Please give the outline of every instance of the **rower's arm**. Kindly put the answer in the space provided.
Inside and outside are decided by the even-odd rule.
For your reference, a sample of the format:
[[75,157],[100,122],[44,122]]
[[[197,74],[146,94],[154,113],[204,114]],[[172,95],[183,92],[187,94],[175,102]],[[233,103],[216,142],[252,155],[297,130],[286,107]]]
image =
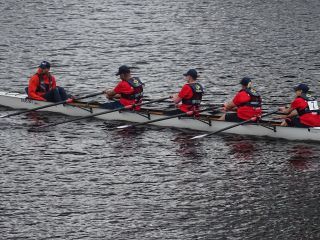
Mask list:
[[110,99],[119,99],[120,98],[120,94],[118,94],[113,90],[106,90],[105,93],[107,98]]
[[39,95],[37,93],[38,79],[36,77],[32,77],[29,81],[28,90],[28,97],[32,99],[42,101],[46,101],[46,99]]
[[295,109],[290,107],[291,108],[280,107],[279,110],[282,113],[286,115],[280,116],[280,118],[290,118],[294,117],[298,115],[298,113]]
[[233,103],[235,102],[231,101],[224,104],[225,111],[226,110],[232,110],[236,108],[237,106]]
[[179,104],[177,103],[181,102],[182,98],[179,97],[178,94],[174,94],[173,96],[172,94],[172,99],[175,104]]
[[292,118],[298,115],[298,112],[297,111],[293,109],[287,116],[287,118]]
[[51,85],[52,83],[52,89],[55,89],[57,86],[55,77],[52,75],[51,74],[52,81]]

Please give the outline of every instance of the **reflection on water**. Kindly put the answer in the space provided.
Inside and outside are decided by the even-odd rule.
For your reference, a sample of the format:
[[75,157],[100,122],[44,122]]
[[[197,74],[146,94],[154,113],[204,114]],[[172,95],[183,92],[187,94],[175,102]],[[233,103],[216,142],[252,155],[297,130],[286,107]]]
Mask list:
[[229,154],[234,156],[237,160],[242,161],[252,160],[253,157],[256,150],[256,144],[253,139],[249,139],[242,136],[230,135],[232,136],[226,136],[223,138],[225,142],[226,146],[228,146],[229,150]]
[[[46,124],[50,122],[50,115],[45,114],[47,113],[39,112],[41,113],[34,111],[36,112],[27,112],[29,113],[25,114],[25,118],[30,122],[30,125],[34,127]],[[56,118],[55,116],[54,118]]]
[[[28,132],[29,125],[59,122],[72,117],[39,112],[0,120],[0,239],[187,239],[320,239],[319,178],[319,144],[310,144],[225,135],[213,136],[202,141],[187,141],[196,134],[150,126],[117,132],[107,129],[121,123],[108,122],[109,126],[98,120],[84,120],[50,128],[45,132]],[[191,67],[200,71],[199,81],[206,87],[206,98],[216,102],[223,102],[234,95],[240,78],[246,75],[255,77],[255,85],[268,103],[291,100],[293,83],[302,79],[319,92],[319,15],[320,0],[246,1],[149,0],[145,1],[112,0],[6,1],[0,3],[0,62],[1,91],[23,92],[28,82],[28,77],[34,73],[40,61],[49,60],[58,83],[74,94],[84,95],[116,86],[118,79],[114,74],[121,64],[134,65],[133,74],[141,77],[145,84],[145,93],[153,98],[163,97],[178,90],[185,83],[181,74]],[[105,101],[104,96],[93,100]],[[5,113],[8,109],[0,108]]]
[[187,133],[187,134],[183,132],[182,133],[178,133],[176,137],[172,140],[172,144],[176,145],[176,151],[178,155],[179,156],[183,156],[184,158],[196,160],[197,159],[206,157],[205,151],[203,149],[201,143],[201,141],[192,141],[189,139],[193,136],[192,135]]
[[255,147],[254,143],[250,140],[243,140],[241,141],[230,143],[229,148],[230,146],[230,154],[234,154],[235,158],[236,158],[239,160],[251,160],[255,151]]
[[289,160],[290,164],[294,169],[299,170],[305,170],[309,167],[311,166],[313,160],[316,160],[316,154],[313,148],[307,145],[303,144],[299,144],[294,146],[289,154],[291,155],[290,159]]

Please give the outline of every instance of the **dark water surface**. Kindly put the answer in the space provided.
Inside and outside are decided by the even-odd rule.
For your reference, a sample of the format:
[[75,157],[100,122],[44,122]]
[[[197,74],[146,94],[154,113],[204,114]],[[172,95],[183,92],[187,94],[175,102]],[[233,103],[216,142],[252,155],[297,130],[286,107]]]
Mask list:
[[[29,126],[41,122],[53,122],[69,118],[65,116],[45,113],[34,113],[0,120],[0,239],[320,239],[320,177],[319,144],[240,136],[218,135],[196,143],[187,141],[195,132],[152,127],[120,132],[110,132],[106,124],[98,120],[84,121],[55,127],[43,133],[29,132]],[[238,88],[238,80],[245,75],[253,77],[266,102],[287,102],[293,98],[292,86],[301,81],[308,83],[316,93],[320,94],[320,0],[224,1],[156,0],[134,1],[97,0],[19,1],[0,1],[0,71],[1,91],[22,91],[39,62],[45,59],[52,63],[52,70],[60,84],[73,93],[83,94],[114,86],[118,80],[114,75],[119,65],[126,64],[137,67],[133,70],[146,84],[145,91],[151,97],[161,97],[178,90],[183,84],[182,75],[188,68],[195,67],[202,73],[200,80],[206,87],[206,98],[219,103],[231,97]],[[2,114],[12,111],[1,107]]]

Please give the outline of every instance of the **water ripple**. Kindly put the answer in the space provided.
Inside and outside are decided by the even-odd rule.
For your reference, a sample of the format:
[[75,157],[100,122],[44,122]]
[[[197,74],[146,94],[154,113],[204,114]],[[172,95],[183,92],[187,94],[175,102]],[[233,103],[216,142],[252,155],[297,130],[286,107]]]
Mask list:
[[[27,131],[34,125],[60,121],[70,117],[45,113],[34,113],[0,120],[0,185],[0,239],[258,239],[319,239],[319,149],[318,144],[239,136],[219,135],[195,144],[187,140],[194,132],[152,127],[145,127],[116,133],[107,130],[108,125],[118,125],[117,121],[105,123],[95,120],[57,126],[42,132]],[[115,73],[120,64],[135,66],[133,72],[145,82],[147,95],[161,97],[177,90],[185,83],[181,75],[190,67],[198,68],[200,80],[206,87],[206,98],[218,103],[231,98],[237,90],[239,79],[246,75],[251,76],[266,102],[289,102],[293,97],[292,86],[301,81],[308,83],[316,93],[320,93],[319,76],[319,15],[320,5],[318,0],[270,1],[148,1],[132,2],[125,0],[116,1],[88,0],[85,4],[75,0],[42,2],[44,1],[1,1],[0,28],[1,32],[0,55],[0,79],[3,84],[1,91],[22,91],[41,60],[49,60],[59,83],[73,93],[86,94],[114,86],[117,81]],[[9,109],[1,108],[2,113],[13,112]]]

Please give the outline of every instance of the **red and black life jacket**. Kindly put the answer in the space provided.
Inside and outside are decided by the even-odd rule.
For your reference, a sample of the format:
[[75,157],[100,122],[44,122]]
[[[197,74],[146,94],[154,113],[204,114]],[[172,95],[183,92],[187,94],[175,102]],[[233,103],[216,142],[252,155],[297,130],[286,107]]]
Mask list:
[[246,88],[239,91],[240,92],[245,91],[250,97],[250,101],[242,104],[239,106],[249,106],[255,108],[260,108],[262,105],[262,99],[260,93],[255,90],[250,88]]
[[132,94],[127,94],[121,93],[121,97],[130,100],[136,100],[136,102],[138,102],[142,99],[143,95],[143,88],[144,84],[142,83],[138,77],[133,77],[127,81],[129,84],[134,90]]
[[188,105],[199,106],[201,102],[204,91],[203,86],[199,83],[192,83],[188,84],[192,90],[193,94],[193,96],[189,99],[182,99],[182,103]]
[[304,99],[308,103],[306,108],[301,110],[302,109],[296,109],[298,113],[299,116],[301,116],[308,113],[320,114],[320,110],[318,106],[318,104],[315,98],[309,95],[302,94],[302,95],[298,97]]
[[49,84],[46,84],[44,81],[43,74],[36,73],[37,77],[38,75],[39,81],[39,85],[37,86],[37,90],[35,91],[40,92],[47,92],[51,90],[52,88],[52,79],[51,74],[48,73]]

